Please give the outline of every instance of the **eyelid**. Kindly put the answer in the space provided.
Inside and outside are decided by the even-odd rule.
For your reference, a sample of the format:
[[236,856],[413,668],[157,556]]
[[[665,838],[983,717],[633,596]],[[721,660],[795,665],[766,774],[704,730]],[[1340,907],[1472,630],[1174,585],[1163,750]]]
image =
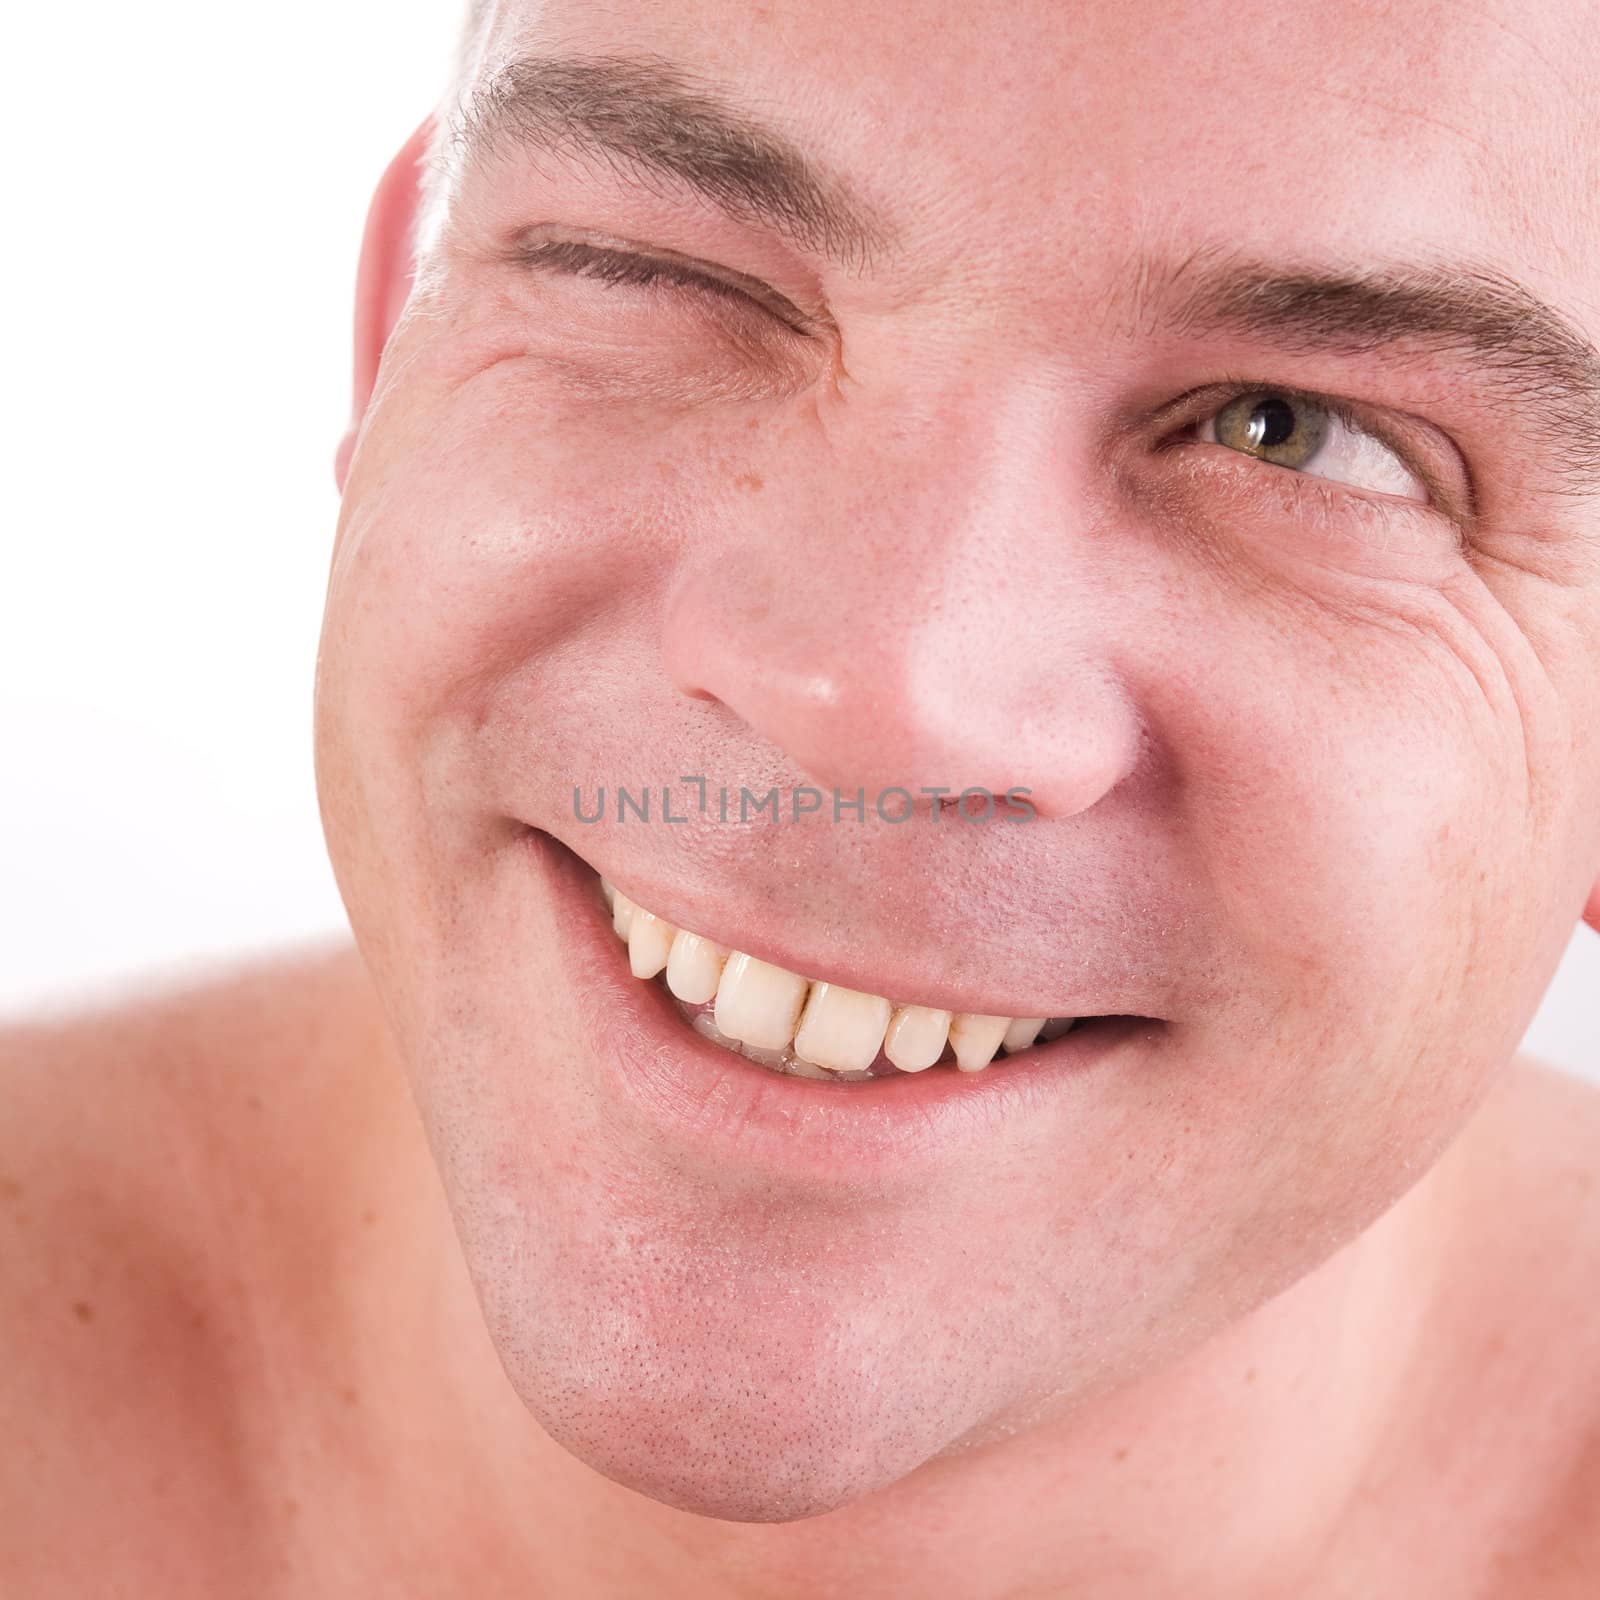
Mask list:
[[[547,237],[518,241],[511,255],[520,265],[566,272],[574,277],[583,275],[574,269],[583,263],[614,262],[620,266],[656,272],[661,281],[711,294],[730,301],[746,301],[755,309],[764,311],[803,336],[811,337],[821,326],[820,322],[758,279],[659,247],[636,248],[629,244],[605,244],[586,239]],[[643,282],[636,287],[647,289],[653,286]]]

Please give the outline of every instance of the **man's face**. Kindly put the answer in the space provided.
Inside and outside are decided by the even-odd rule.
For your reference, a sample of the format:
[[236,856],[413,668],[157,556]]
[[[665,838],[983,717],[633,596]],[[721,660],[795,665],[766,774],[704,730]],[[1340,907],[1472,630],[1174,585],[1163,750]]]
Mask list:
[[[693,1510],[761,1521],[840,1506],[940,1455],[1059,1417],[1096,1389],[1143,1372],[1289,1285],[1390,1206],[1433,1162],[1519,1041],[1590,889],[1596,863],[1596,499],[1572,483],[1556,412],[1511,394],[1535,370],[1422,340],[1297,342],[1172,312],[1225,254],[1288,271],[1470,259],[1596,328],[1594,55],[1581,2],[1535,7],[1293,8],[813,3],[730,13],[714,0],[599,7],[575,0],[501,17],[487,66],[521,55],[655,55],[778,126],[893,234],[870,263],[837,262],[619,161],[499,143],[460,172],[432,259],[389,345],[343,501],[317,689],[318,775],[333,865],[408,1068],[490,1330],[516,1390],[553,1438],[616,1479]],[[731,1139],[673,1140],[611,1089],[613,1071],[652,1072],[618,944],[599,957],[554,884],[564,849],[679,924],[806,973],[912,1001],[1021,1015],[1128,1012],[1160,1020],[1109,1059],[901,1167],[761,1162]],[[715,790],[803,785],[1030,788],[1031,821],[880,820],[717,821]],[[686,258],[759,298],[601,281],[528,264],[517,250],[556,237]],[[1330,431],[1311,465],[1245,449],[1251,387],[1312,397],[1257,416]],[[681,825],[616,820],[616,785],[672,787]],[[704,775],[714,804],[699,814],[680,776]],[[1346,431],[1315,399],[1343,402],[1366,431]],[[712,1049],[683,1027],[684,1071]],[[859,1092],[774,1078],[775,1092]]]

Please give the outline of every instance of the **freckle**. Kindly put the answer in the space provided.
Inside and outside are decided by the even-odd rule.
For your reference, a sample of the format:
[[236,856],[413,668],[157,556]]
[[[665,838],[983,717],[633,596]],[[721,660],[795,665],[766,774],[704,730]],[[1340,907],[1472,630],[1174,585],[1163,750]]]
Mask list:
[[752,472],[743,474],[734,480],[736,487],[746,488],[752,491],[760,490],[764,485],[763,478],[758,474]]
[[16,1180],[9,1178],[0,1178],[0,1199],[9,1202],[13,1202],[21,1198],[24,1192],[24,1186]]
[[86,1323],[92,1321],[94,1314],[93,1306],[88,1302],[83,1300],[77,1300],[72,1303],[72,1311],[79,1322]]
[[247,1106],[253,1110],[258,1110],[262,1109],[262,1102],[259,1096],[253,1092],[247,1095],[246,1100]]
[[292,1516],[297,1515],[300,1509],[300,1504],[297,1498],[293,1496],[286,1496],[283,1503],[285,1512]]
[[1114,1454],[1114,1460],[1119,1463],[1127,1459],[1129,1452],[1128,1447],[1119,1447]]
[[362,1221],[364,1225],[370,1227],[374,1225],[377,1220],[375,1210],[368,1208],[362,1212]]
[[359,1399],[357,1391],[353,1386],[347,1385],[341,1387],[340,1394],[342,1399],[347,1406],[355,1406]]
[[1257,1369],[1253,1367],[1247,1370],[1244,1381],[1248,1384],[1253,1384],[1257,1376]]

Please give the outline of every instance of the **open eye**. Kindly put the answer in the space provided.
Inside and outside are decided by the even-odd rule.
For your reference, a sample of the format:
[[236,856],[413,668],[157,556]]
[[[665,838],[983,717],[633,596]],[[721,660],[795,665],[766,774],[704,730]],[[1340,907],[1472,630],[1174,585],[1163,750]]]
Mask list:
[[1360,426],[1349,413],[1332,401],[1315,399],[1286,390],[1261,388],[1240,392],[1196,424],[1195,437],[1309,475],[1327,478],[1362,490],[1428,503],[1432,499],[1426,486],[1395,448]]

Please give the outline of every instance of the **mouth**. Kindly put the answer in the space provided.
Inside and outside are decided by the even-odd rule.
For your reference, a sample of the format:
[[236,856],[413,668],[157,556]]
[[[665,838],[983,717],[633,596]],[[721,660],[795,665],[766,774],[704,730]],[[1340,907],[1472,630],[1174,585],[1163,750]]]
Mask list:
[[834,981],[808,977],[668,922],[595,873],[595,883],[618,938],[625,944],[633,978],[661,983],[688,1025],[713,1042],[775,1072],[827,1081],[856,1082],[938,1069],[975,1073],[1072,1032],[1131,1019],[1123,1015],[1016,1017],[944,1008],[872,994]]
[[[876,996],[841,982],[849,973],[812,978],[777,966],[778,947],[763,945],[761,962],[707,934],[666,923],[640,906],[622,913],[626,940],[616,932],[626,886],[602,886],[599,872],[550,834],[524,825],[519,854],[562,930],[555,949],[566,987],[587,1027],[596,1104],[720,1181],[752,1167],[779,1181],[850,1187],[948,1171],[950,1161],[1048,1136],[1051,1128],[1093,1129],[1122,1094],[1121,1068],[1155,1057],[1173,1032],[1167,1020],[1126,1014],[1015,1018],[956,1009],[960,993],[947,985],[934,993],[946,1006],[916,1006],[914,996]],[[896,1019],[917,1011],[942,1013],[931,1021],[911,1015],[889,1039]]]

